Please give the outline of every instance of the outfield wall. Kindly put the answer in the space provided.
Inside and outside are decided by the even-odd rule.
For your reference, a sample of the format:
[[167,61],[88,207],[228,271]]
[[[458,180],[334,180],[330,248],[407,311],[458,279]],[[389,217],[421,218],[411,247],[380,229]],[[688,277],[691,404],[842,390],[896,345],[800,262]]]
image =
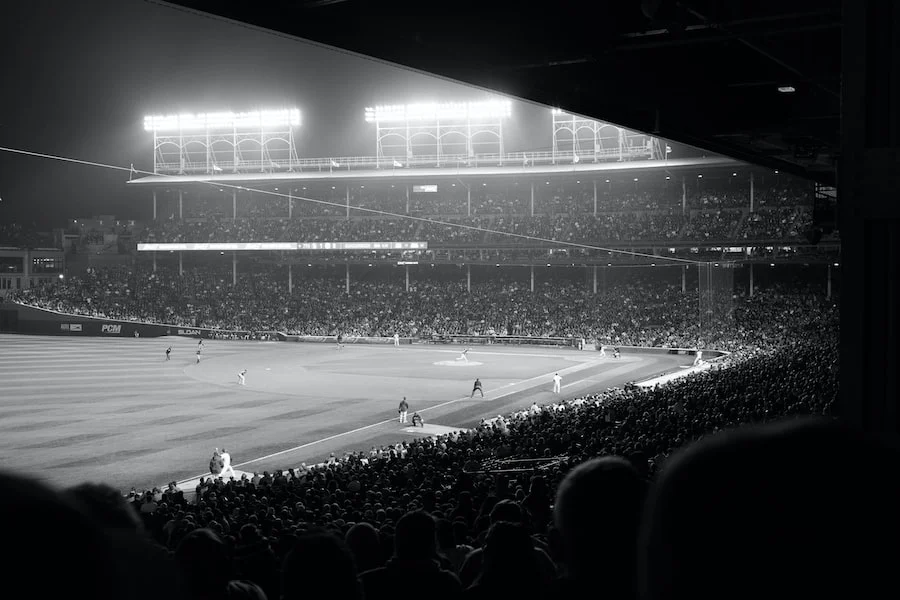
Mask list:
[[232,331],[190,327],[167,324],[156,324],[69,314],[46,309],[10,303],[0,304],[0,331],[5,332],[36,335],[55,335],[85,337],[159,337],[172,335],[197,338],[238,337],[250,336],[250,331]]
[[[0,303],[0,332],[6,332],[37,335],[55,335],[89,337],[148,337],[179,336],[210,339],[247,338],[255,333],[250,331],[226,330],[165,324],[147,323],[70,314],[14,303]],[[558,338],[515,336],[471,336],[450,335],[425,338],[401,337],[400,344],[407,345],[419,342],[470,345],[503,344],[558,346],[588,349],[593,344],[598,352],[601,346],[592,341],[579,338]],[[659,354],[695,356],[696,349],[617,346],[622,353]],[[311,336],[293,335],[276,332],[256,332],[265,334],[280,341],[337,344],[336,336]],[[342,342],[346,344],[393,344],[393,337],[370,337],[346,336]],[[715,360],[729,353],[704,348],[704,360]],[[613,345],[604,345],[610,353]]]

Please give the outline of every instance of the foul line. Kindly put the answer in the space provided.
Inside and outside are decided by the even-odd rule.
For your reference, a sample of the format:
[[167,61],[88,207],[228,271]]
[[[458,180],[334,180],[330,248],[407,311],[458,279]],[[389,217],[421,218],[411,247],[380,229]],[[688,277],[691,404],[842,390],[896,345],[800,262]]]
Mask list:
[[[398,418],[392,418],[357,428],[352,430],[339,433],[265,456],[232,465],[232,467],[236,468],[255,463],[300,450],[322,443],[360,432],[389,423],[396,422]],[[556,373],[574,372],[596,366],[600,361],[584,363],[564,369],[537,376],[508,385],[513,386],[551,377]],[[418,410],[419,413],[443,407],[466,400],[470,400],[471,396],[451,400]],[[528,389],[528,385],[520,389],[511,390],[499,395],[483,399],[489,402]],[[214,477],[210,472],[190,477],[176,482],[176,486],[204,477]]]

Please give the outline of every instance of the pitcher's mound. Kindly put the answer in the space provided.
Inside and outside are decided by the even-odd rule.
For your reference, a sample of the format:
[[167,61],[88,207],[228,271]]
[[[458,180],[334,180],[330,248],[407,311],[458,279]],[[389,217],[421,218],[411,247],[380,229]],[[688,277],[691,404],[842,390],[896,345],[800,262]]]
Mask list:
[[443,361],[439,361],[432,364],[438,366],[461,367],[469,367],[480,366],[484,364],[482,362],[472,361],[468,361],[447,360]]

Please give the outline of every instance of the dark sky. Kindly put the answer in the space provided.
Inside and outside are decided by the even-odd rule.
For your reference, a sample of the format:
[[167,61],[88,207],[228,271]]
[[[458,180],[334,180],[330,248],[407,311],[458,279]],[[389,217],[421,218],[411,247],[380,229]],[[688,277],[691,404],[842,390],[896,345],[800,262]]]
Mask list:
[[[4,58],[0,67],[0,145],[99,162],[152,170],[152,138],[142,128],[143,115],[296,106],[303,112],[303,125],[297,138],[301,157],[374,155],[374,126],[364,121],[364,107],[375,104],[484,99],[484,92],[389,65],[231,23],[137,0],[29,0],[5,3],[0,24],[0,49]],[[125,188],[127,173],[0,153],[0,220],[59,227],[65,219],[112,213],[123,218],[145,218],[150,205],[145,193]],[[549,110],[516,101],[511,122],[503,128],[507,151],[549,149],[551,139]]]

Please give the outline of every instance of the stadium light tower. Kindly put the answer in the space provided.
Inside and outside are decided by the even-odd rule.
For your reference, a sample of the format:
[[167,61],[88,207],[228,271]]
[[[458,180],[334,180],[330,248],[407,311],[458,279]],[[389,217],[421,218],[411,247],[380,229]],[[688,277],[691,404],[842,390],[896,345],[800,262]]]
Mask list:
[[292,168],[298,160],[294,139],[294,129],[301,125],[301,113],[297,108],[276,110],[263,110],[241,113],[225,112],[167,115],[149,115],[144,117],[144,129],[154,134],[154,172],[163,174],[212,173],[225,171],[236,172],[264,172]]
[[567,113],[555,107],[552,111],[553,163],[576,163],[586,161],[594,162],[665,159],[658,139],[642,133],[632,131],[604,122],[588,119]]
[[395,166],[411,161],[421,165],[432,164],[440,165],[450,162],[466,162],[474,158],[482,156],[502,162],[503,153],[502,122],[511,115],[511,102],[507,100],[493,100],[483,102],[411,104],[368,107],[365,111],[365,121],[376,124],[376,154],[378,159],[390,161]]

